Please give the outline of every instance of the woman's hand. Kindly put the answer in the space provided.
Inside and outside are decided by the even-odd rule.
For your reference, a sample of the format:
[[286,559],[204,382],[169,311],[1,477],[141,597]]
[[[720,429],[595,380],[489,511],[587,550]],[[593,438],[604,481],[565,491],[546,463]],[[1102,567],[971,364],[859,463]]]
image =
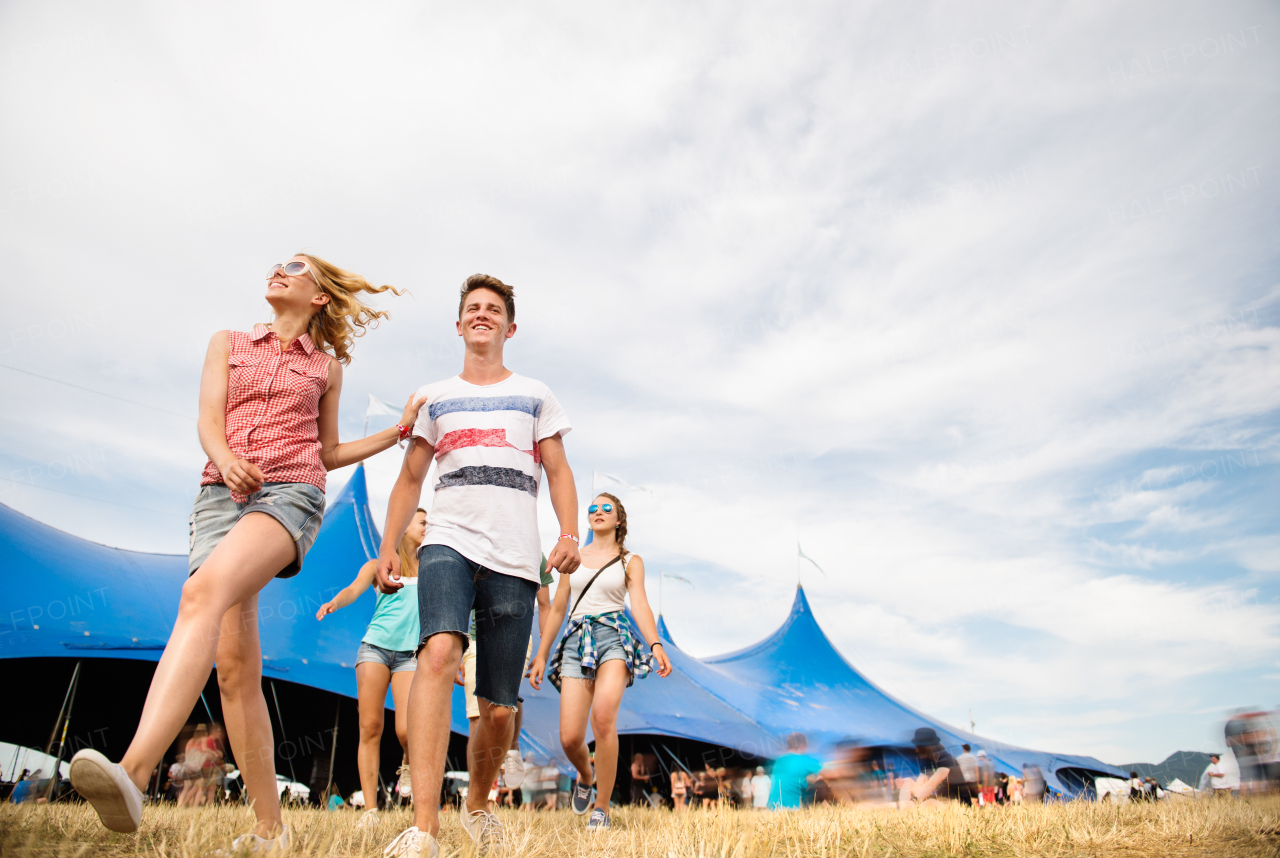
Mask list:
[[236,458],[227,468],[219,468],[225,483],[231,490],[244,495],[251,494],[261,489],[264,478],[262,471],[253,463],[246,460]]
[[540,689],[546,667],[546,659],[540,653],[532,662],[526,674],[532,687],[536,690]]
[[658,673],[660,677],[665,677],[669,675],[672,669],[671,664],[665,650],[665,646],[660,644],[656,649],[650,649],[658,663]]
[[401,418],[400,425],[407,427],[412,429],[417,419],[420,409],[427,401],[428,397],[423,397],[415,401],[414,396],[412,393],[407,402]]
[[333,613],[336,609],[332,600],[320,606],[315,617],[318,621],[323,619],[327,615]]
[[465,677],[464,668],[460,666],[454,679],[454,684],[465,688]]

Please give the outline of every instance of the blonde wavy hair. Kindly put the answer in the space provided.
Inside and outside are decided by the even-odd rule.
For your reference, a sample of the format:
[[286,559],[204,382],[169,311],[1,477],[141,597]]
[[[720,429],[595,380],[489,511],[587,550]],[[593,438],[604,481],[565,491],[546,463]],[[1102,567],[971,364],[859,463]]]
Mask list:
[[389,313],[372,308],[358,299],[357,295],[362,292],[378,294],[389,290],[398,296],[408,292],[388,285],[376,286],[360,275],[347,271],[311,254],[301,253],[296,254],[308,260],[313,275],[318,286],[331,299],[311,317],[307,333],[317,348],[331,351],[342,364],[350,364],[352,340],[365,334],[368,327],[376,327],[380,319],[389,318]]
[[[417,546],[412,545],[407,533],[401,538],[396,550],[400,560],[400,569],[402,577],[416,577],[418,572],[416,550]],[[426,510],[420,507],[415,510],[415,514],[420,513],[427,515]]]

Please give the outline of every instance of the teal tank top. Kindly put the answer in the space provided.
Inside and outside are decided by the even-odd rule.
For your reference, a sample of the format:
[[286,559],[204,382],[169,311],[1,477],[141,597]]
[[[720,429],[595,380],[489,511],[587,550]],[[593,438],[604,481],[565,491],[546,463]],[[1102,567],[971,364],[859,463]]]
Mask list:
[[420,642],[417,577],[401,578],[404,586],[394,594],[379,593],[374,612],[362,641],[394,652],[415,652]]

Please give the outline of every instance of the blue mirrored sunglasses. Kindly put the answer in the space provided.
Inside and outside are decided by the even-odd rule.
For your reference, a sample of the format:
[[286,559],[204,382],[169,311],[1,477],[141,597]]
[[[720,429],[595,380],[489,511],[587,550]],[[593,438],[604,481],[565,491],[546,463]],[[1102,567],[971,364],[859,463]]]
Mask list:
[[593,504],[588,507],[588,513],[593,514],[599,510],[608,513],[613,512],[613,504],[609,503],[602,504]]

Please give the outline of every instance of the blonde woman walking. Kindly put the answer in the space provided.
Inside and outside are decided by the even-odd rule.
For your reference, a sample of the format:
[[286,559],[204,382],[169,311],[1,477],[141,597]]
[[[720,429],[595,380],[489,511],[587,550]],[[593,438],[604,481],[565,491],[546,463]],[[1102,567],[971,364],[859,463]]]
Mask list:
[[218,331],[210,340],[200,383],[198,438],[208,456],[190,520],[189,580],[184,584],[174,627],[155,672],[135,735],[119,765],[92,749],[80,750],[70,762],[70,780],[111,831],[137,831],[147,779],[192,710],[216,660],[226,730],[257,817],[256,829],[233,842],[236,849],[288,848],[288,831],[281,819],[275,773],[272,729],[261,685],[262,662],[257,619],[258,594],[273,578],[297,575],[323,519],[327,471],[362,461],[407,437],[422,401],[407,404],[399,425],[354,442],[339,443],[338,417],[344,365],[350,362],[353,339],[387,314],[361,303],[360,294],[393,291],[310,255],[300,254],[268,270],[265,298],[275,312],[271,324],[256,324],[251,331]]

